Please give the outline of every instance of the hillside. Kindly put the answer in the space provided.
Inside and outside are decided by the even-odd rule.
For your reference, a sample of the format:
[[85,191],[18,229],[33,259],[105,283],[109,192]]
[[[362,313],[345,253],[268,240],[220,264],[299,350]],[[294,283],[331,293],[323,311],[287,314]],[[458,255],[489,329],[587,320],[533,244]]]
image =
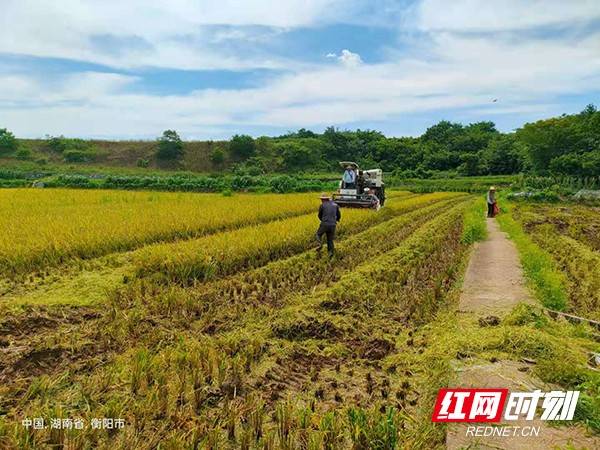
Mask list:
[[[155,169],[179,169],[197,172],[208,172],[222,169],[223,165],[216,165],[211,162],[210,155],[215,148],[226,148],[227,142],[199,141],[183,142],[184,150],[183,160],[176,162],[157,161],[155,154],[157,145],[156,141],[121,141],[93,140],[84,142],[94,149],[94,155],[90,160],[78,162],[80,164],[99,167],[132,168],[144,166]],[[53,164],[61,164],[65,162],[63,154],[55,151],[48,144],[48,139],[18,139],[19,147],[29,149],[31,153],[30,160],[37,161],[46,161]],[[2,158],[0,164],[8,163],[11,158]]]

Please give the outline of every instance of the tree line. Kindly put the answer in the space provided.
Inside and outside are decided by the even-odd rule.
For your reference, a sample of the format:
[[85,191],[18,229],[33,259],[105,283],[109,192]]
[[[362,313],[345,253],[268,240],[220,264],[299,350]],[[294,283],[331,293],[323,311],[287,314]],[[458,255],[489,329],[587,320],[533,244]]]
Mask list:
[[[361,167],[379,167],[386,171],[410,178],[428,177],[434,174],[444,172],[467,176],[530,173],[543,175],[595,176],[600,174],[600,112],[592,105],[588,105],[582,112],[528,123],[511,133],[500,133],[493,122],[485,121],[465,125],[444,120],[430,127],[420,137],[387,137],[378,131],[370,130],[345,131],[329,126],[321,135],[305,129],[272,138],[263,137],[256,139],[242,135],[235,135],[229,142],[229,151],[238,162],[238,168],[263,172],[278,171],[338,170],[338,161],[349,160],[358,162]],[[223,153],[217,155],[218,161],[223,161]]]
[[[465,125],[444,120],[430,127],[419,137],[387,137],[375,130],[359,130],[352,131],[329,127],[321,134],[303,128],[277,137],[260,137],[255,139],[247,135],[235,135],[227,142],[211,146],[210,159],[215,169],[243,174],[256,175],[267,173],[306,172],[339,170],[338,161],[351,160],[366,168],[381,167],[384,171],[408,178],[424,178],[443,173],[469,176],[526,173],[542,175],[597,176],[600,172],[600,113],[594,105],[588,105],[582,112],[525,124],[514,132],[500,133],[493,122],[485,121]],[[65,162],[84,162],[94,159],[94,150],[86,140],[48,137],[48,147],[64,156]],[[185,158],[185,147],[176,130],[167,130],[157,140],[155,158],[159,161],[177,161]],[[18,149],[18,143],[12,132],[0,128],[0,156],[12,155],[25,160],[26,149]]]

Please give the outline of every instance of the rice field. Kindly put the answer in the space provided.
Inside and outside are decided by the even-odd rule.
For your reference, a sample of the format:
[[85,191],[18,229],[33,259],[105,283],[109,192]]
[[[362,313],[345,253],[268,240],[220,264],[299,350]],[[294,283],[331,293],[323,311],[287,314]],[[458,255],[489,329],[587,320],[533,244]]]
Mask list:
[[569,311],[591,319],[600,320],[600,212],[599,208],[577,205],[560,205],[544,204],[533,205],[517,204],[512,215],[521,223],[533,241],[549,254],[560,276],[556,283],[563,292]]
[[117,251],[131,250],[149,243],[196,237],[215,232],[305,214],[314,209],[315,194],[263,195],[241,194],[229,197],[216,194],[205,194],[48,189],[33,192],[29,189],[2,189],[0,193],[0,229],[4,230],[0,237],[0,272],[13,276],[61,264],[73,258],[91,258]]
[[[0,448],[49,449],[345,449],[439,448],[444,446],[445,428],[429,422],[435,389],[449,379],[457,345],[476,347],[480,341],[456,331],[456,318],[449,314],[454,305],[471,244],[482,234],[481,202],[467,193],[392,194],[380,212],[343,209],[336,242],[336,256],[331,259],[314,251],[319,199],[313,194],[261,195],[164,194],[104,191],[28,190],[1,191],[3,215],[2,274],[8,289],[0,299]],[[23,426],[23,420],[44,419],[41,429]],[[11,308],[12,291],[24,293],[18,307]],[[44,296],[61,300],[44,303]],[[11,247],[9,236],[21,244]]]

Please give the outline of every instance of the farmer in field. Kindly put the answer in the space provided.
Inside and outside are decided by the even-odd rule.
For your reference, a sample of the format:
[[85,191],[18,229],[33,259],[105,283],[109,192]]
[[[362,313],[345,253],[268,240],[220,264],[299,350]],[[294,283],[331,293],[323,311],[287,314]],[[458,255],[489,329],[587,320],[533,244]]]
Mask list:
[[334,253],[334,239],[337,222],[341,219],[341,214],[339,206],[331,200],[330,196],[324,193],[320,195],[321,203],[318,212],[318,216],[321,222],[316,234],[316,238],[318,243],[317,252],[320,252],[322,248],[322,236],[326,234],[327,242],[327,246],[329,257],[333,257]]
[[494,186],[491,186],[487,194],[487,202],[488,210],[487,217],[490,218],[494,218],[497,213],[496,190]]

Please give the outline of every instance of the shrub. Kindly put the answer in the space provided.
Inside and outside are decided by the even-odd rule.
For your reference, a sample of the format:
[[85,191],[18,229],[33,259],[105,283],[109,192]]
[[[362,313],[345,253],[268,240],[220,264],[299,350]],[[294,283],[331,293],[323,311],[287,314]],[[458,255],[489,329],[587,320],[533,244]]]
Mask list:
[[47,145],[49,149],[57,153],[63,153],[63,151],[67,149],[68,145],[68,141],[63,135],[57,137],[47,136]]
[[273,178],[269,181],[269,185],[273,192],[283,193],[295,191],[297,182],[292,177],[285,175],[281,175],[283,176],[278,176]]
[[157,158],[163,160],[176,160],[182,158],[184,153],[183,144],[179,136],[175,130],[165,130],[162,135],[158,140],[158,146],[156,154]]
[[149,166],[149,159],[139,158],[136,163],[137,167],[146,168]]
[[17,141],[13,133],[12,133],[5,128],[1,128],[0,131],[0,154],[6,154],[14,152],[17,149],[18,145]]
[[63,155],[65,162],[74,163],[79,163],[93,161],[95,158],[95,152],[92,150],[68,149],[70,150],[64,150]]
[[255,151],[255,143],[252,137],[247,135],[234,135],[231,140],[229,144],[229,149],[232,154],[240,158],[246,159],[254,155]]
[[27,148],[20,148],[16,153],[16,158],[20,160],[27,160],[31,159],[32,155],[31,149]]
[[210,158],[211,162],[215,165],[219,166],[223,164],[225,160],[225,154],[222,148],[215,148],[212,152]]

